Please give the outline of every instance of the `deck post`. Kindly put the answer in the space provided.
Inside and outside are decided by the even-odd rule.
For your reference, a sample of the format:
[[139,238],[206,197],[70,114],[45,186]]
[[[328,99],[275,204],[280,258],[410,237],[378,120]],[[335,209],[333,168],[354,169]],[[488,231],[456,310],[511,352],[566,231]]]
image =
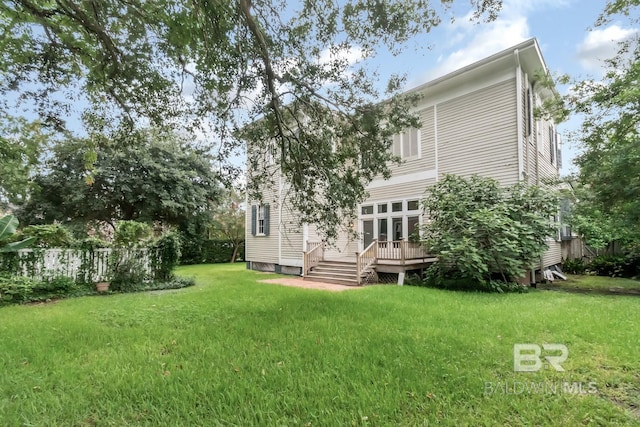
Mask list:
[[401,265],[404,265],[405,263],[405,244],[406,242],[403,237],[400,241],[401,260]]
[[307,251],[303,251],[303,264],[302,277],[304,277],[307,275],[308,261],[308,253]]

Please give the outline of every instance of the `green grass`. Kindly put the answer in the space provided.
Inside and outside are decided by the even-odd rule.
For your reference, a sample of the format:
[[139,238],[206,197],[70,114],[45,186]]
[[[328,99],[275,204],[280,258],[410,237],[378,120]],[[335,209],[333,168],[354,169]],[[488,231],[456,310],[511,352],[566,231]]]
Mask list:
[[572,288],[590,290],[610,290],[614,291],[625,290],[631,290],[640,292],[640,281],[626,278],[616,278],[588,275],[568,275],[569,280],[565,282],[561,281],[556,281],[555,284]]
[[[0,418],[3,425],[96,425],[100,426],[153,425],[527,425],[640,425],[640,316],[640,297],[586,295],[541,291],[502,295],[459,293],[415,287],[374,286],[359,290],[335,293],[256,283],[266,275],[244,270],[244,265],[184,266],[179,273],[196,278],[197,285],[184,290],[76,298],[38,306],[13,306],[0,309]],[[564,373],[546,369],[536,373],[513,372],[513,345],[517,343],[562,343],[570,349]],[[551,385],[566,382],[596,383],[597,394],[551,393]],[[523,383],[547,384],[548,393],[522,393]]]

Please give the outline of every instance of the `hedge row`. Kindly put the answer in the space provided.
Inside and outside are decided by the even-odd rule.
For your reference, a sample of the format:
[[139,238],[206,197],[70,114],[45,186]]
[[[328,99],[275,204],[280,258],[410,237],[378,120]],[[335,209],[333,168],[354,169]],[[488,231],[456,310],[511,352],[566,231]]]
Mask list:
[[[230,262],[233,255],[233,243],[227,240],[203,239],[183,239],[182,246],[182,254],[180,262],[182,265],[210,263],[225,263]],[[235,261],[244,261],[245,251],[245,245],[242,241]]]

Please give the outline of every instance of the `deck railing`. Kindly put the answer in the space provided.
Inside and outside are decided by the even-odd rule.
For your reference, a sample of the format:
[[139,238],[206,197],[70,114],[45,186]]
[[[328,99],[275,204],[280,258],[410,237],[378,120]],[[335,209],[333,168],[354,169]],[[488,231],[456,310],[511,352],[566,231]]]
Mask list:
[[307,251],[304,252],[303,269],[303,277],[308,275],[309,271],[314,267],[318,265],[324,258],[325,242],[309,241],[307,243]]
[[412,242],[405,240],[400,240],[396,241],[377,241],[378,246],[377,251],[378,259],[385,260],[399,260],[403,265],[406,260],[417,259],[429,257],[423,246],[418,242]]
[[378,247],[377,241],[375,240],[361,253],[356,253],[357,263],[357,275],[358,285],[360,285],[362,281],[362,273],[371,267],[377,261],[378,257],[377,253]]

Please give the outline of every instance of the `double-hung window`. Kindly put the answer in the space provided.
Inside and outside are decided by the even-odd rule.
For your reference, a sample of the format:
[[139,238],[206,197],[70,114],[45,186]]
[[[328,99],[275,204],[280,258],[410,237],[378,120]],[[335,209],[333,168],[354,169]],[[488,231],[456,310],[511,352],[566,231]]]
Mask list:
[[420,132],[418,128],[413,128],[399,134],[394,135],[392,146],[392,153],[397,156],[403,159],[419,158]]
[[268,203],[263,205],[253,205],[251,208],[251,228],[253,236],[269,236],[269,225],[270,209]]

